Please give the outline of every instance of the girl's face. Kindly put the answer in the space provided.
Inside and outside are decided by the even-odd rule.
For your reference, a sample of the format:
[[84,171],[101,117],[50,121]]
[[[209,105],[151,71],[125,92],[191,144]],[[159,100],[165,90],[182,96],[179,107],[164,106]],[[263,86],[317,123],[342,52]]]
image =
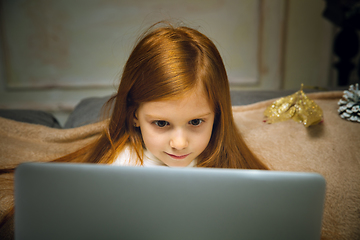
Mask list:
[[165,164],[169,166],[176,166],[183,167],[188,165],[197,157],[202,153],[207,146],[211,137],[214,120],[214,113],[209,104],[205,95],[199,88],[184,95],[181,99],[148,102],[141,104],[136,113],[135,125],[141,128],[142,137],[146,147],[151,153]]

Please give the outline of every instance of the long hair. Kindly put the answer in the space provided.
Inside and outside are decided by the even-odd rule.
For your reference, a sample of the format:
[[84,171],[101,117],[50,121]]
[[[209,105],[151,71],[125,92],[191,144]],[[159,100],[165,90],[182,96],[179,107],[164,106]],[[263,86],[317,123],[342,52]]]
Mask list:
[[[107,106],[113,106],[108,125],[98,139],[92,143],[72,153],[54,160],[52,162],[74,162],[110,164],[123,149],[128,145],[136,154],[142,165],[143,150],[144,146],[141,133],[134,125],[135,114],[141,103],[179,98],[190,91],[200,86],[205,92],[208,102],[215,114],[212,135],[206,149],[197,157],[197,167],[204,167],[258,169],[269,169],[251,151],[246,145],[235,124],[232,113],[230,94],[228,79],[222,59],[214,43],[207,37],[195,29],[184,27],[174,27],[169,25],[147,31],[140,39],[130,55],[125,65],[117,93],[108,101]],[[13,208],[5,214],[0,225],[4,224],[13,214]],[[12,173],[14,169],[3,169],[0,173]]]
[[98,163],[112,163],[119,152],[123,150],[125,146],[130,146],[139,158],[141,165],[144,146],[140,132],[134,125],[135,113],[141,103],[178,98],[192,90],[197,86],[202,87],[215,114],[212,136],[207,147],[197,158],[199,167],[237,168],[250,169],[268,169],[249,149],[238,131],[233,119],[228,79],[222,59],[214,43],[207,37],[195,29],[182,26],[174,27],[168,24],[164,27],[156,28],[145,33],[132,51],[124,67],[123,72],[117,94],[110,99],[108,104],[114,104],[108,127],[97,141],[81,150],[56,160],[57,161],[67,161]]

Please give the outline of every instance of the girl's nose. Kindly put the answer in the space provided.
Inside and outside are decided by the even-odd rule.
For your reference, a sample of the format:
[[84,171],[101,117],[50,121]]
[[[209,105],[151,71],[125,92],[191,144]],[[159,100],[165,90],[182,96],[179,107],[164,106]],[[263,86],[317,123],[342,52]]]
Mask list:
[[180,150],[186,148],[188,145],[188,141],[185,133],[181,130],[177,131],[176,131],[174,135],[171,137],[170,142],[170,146],[175,149]]

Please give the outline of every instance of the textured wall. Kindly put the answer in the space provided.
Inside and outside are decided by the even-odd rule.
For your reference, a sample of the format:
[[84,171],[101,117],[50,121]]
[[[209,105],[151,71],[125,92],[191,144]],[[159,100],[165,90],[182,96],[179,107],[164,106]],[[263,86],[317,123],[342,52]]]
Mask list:
[[218,1],[214,0],[202,1],[187,0],[183,1],[167,0],[139,1],[102,1],[98,0],[78,1],[37,1],[5,1],[4,8],[4,40],[7,81],[9,88],[73,87],[78,86],[111,86],[114,78],[124,64],[136,38],[144,29],[153,23],[167,18],[184,20],[185,24],[195,27],[201,26],[199,29],[211,38],[215,40],[226,62],[226,66],[231,80],[236,83],[248,83],[253,84],[258,81],[257,70],[258,55],[259,9],[260,1],[249,0],[243,1]]

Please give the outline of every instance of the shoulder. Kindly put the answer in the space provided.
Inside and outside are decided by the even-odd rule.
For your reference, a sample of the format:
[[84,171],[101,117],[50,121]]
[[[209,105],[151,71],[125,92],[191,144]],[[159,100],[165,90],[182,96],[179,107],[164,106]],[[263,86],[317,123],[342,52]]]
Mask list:
[[128,146],[126,146],[118,155],[115,159],[114,162],[110,165],[121,166],[136,166],[140,165],[140,162],[135,152]]

